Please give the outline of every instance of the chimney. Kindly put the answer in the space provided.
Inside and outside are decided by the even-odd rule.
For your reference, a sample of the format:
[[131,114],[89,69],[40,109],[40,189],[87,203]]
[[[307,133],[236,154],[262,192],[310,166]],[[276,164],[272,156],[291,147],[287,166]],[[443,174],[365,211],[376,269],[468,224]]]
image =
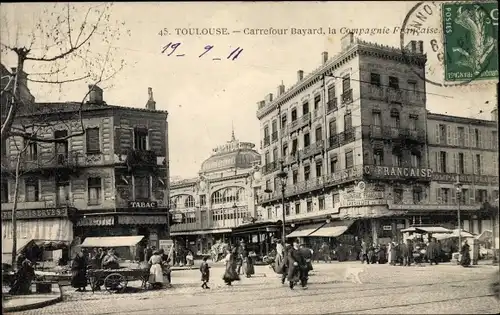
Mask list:
[[326,64],[328,60],[328,52],[324,51],[326,52],[322,52],[322,64]]
[[297,80],[300,81],[303,79],[303,74],[304,74],[303,70],[298,70],[297,73]]
[[103,90],[96,85],[88,85],[89,91],[89,99],[88,103],[97,104],[102,104],[106,103],[103,101]]
[[277,97],[282,96],[280,95],[284,94],[285,90],[285,86],[282,84],[281,83],[278,87],[277,93]]
[[418,42],[417,49],[418,53],[423,54],[424,52],[424,48],[423,50],[424,44],[422,40],[419,40]]
[[156,103],[153,98],[153,92],[151,87],[148,87],[148,100],[146,105],[146,109],[152,110],[156,110],[156,106],[155,108]]
[[350,47],[354,42],[354,33],[352,32],[350,32],[344,36],[341,40],[341,50],[344,50]]
[[416,53],[421,54],[423,53],[423,41],[418,41],[412,40],[407,44],[406,49],[406,50],[412,53]]
[[272,102],[273,100],[273,95],[274,94],[270,93],[265,97],[265,103],[267,103],[267,104]]

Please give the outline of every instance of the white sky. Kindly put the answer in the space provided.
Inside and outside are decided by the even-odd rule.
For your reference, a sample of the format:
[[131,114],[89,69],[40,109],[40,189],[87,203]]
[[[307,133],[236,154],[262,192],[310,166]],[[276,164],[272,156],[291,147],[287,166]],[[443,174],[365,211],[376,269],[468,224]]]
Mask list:
[[[296,70],[303,69],[306,74],[320,65],[321,52],[326,51],[333,57],[340,49],[341,34],[332,35],[284,36],[249,36],[242,33],[225,36],[159,36],[157,32],[166,27],[174,34],[174,28],[195,27],[225,27],[231,31],[247,28],[318,28],[365,27],[400,27],[406,14],[417,2],[352,2],[235,3],[115,3],[112,10],[112,18],[124,21],[132,35],[112,43],[119,57],[125,59],[128,65],[112,82],[114,87],[104,91],[104,99],[109,104],[144,108],[147,98],[147,88],[152,86],[158,109],[169,110],[171,176],[194,177],[204,160],[210,156],[212,149],[230,139],[232,122],[234,122],[236,137],[243,141],[255,142],[257,149],[260,142],[260,129],[256,114],[257,103],[268,93],[276,94],[277,87],[282,80],[287,88],[296,81]],[[495,85],[440,88],[427,84],[428,108],[433,112],[489,119],[489,113],[496,101]],[[2,4],[2,28],[15,33],[15,25],[22,25],[24,30],[30,27],[43,8],[51,8],[54,4],[17,4]],[[30,89],[38,101],[80,101],[87,88],[85,82],[65,85],[61,91],[54,92],[46,86],[30,83]],[[396,47],[400,45],[399,32],[390,34],[360,36],[365,40]],[[161,47],[170,42],[182,42],[175,54],[185,54],[184,58],[160,54]],[[226,56],[237,46],[244,49],[236,61],[226,60]],[[9,67],[16,65],[12,55],[2,55],[2,63]],[[203,57],[198,58],[207,44],[215,47]],[[429,37],[423,36],[426,52],[429,48]],[[107,46],[95,44],[95,50],[105,50]],[[221,57],[222,61],[212,61],[213,57]],[[2,42],[7,38],[2,30]],[[478,115],[479,110],[483,110],[486,114]],[[5,21],[9,22],[5,29]]]

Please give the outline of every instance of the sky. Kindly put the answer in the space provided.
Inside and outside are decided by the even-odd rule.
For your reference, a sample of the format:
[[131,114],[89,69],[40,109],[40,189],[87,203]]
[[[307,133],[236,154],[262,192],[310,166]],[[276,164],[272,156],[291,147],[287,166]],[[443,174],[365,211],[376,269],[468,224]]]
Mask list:
[[[256,117],[257,103],[269,93],[276,94],[277,87],[282,81],[287,88],[295,83],[297,70],[302,69],[306,75],[321,64],[321,52],[326,51],[332,56],[339,52],[342,28],[374,28],[391,30],[381,34],[364,34],[357,37],[363,40],[400,48],[400,32],[394,32],[394,27],[401,27],[406,15],[418,2],[404,1],[382,2],[373,1],[353,2],[272,2],[242,3],[238,2],[176,3],[114,3],[106,26],[119,25],[123,35],[129,31],[130,35],[115,39],[109,44],[100,39],[91,42],[91,51],[97,53],[113,52],[113,60],[109,60],[106,66],[124,59],[126,64],[123,69],[105,83],[104,100],[109,104],[143,108],[146,104],[148,87],[152,87],[157,109],[168,110],[171,176],[184,178],[196,176],[202,162],[210,156],[213,148],[230,140],[232,125],[239,141],[255,142],[257,150],[260,142],[260,125]],[[427,107],[432,112],[489,119],[491,110],[496,102],[496,86],[489,81],[483,81],[478,84],[456,87],[443,87],[427,84]],[[46,28],[60,12],[65,12],[65,4],[37,3],[11,3],[1,5],[2,25],[1,41],[12,44],[15,37],[20,44],[30,31],[41,27],[34,23],[41,18]],[[38,101],[80,101],[87,91],[87,82],[79,81],[56,87],[30,82],[29,86]],[[176,31],[185,28],[197,29],[212,28],[226,28],[229,35],[184,35]],[[287,35],[245,35],[245,28],[265,28],[288,29]],[[330,28],[336,30],[335,34],[290,35],[292,28],[301,29],[323,28],[326,34]],[[429,77],[440,81],[439,68],[435,54],[428,54],[430,66]],[[76,4],[78,15],[72,25],[82,20],[88,6],[97,4]],[[424,39],[424,50],[429,52],[432,35],[420,34],[407,39]],[[9,67],[15,66],[14,54],[2,53],[2,63]],[[435,13],[426,19],[430,27],[440,27],[439,15]],[[67,63],[74,73],[79,74],[81,63]],[[30,63],[27,72],[36,72],[41,63]],[[241,51],[235,60],[226,59],[233,51]],[[172,55],[168,56],[174,43],[180,43]],[[170,43],[170,49],[162,54],[162,48]],[[168,30],[168,35],[159,31]]]

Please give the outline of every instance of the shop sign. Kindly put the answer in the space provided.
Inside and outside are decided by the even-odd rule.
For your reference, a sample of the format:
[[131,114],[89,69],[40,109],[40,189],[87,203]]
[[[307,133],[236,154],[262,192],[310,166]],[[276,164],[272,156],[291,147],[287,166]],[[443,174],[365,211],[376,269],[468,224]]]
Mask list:
[[458,176],[458,181],[461,183],[473,183],[480,184],[478,183],[490,184],[494,184],[498,182],[498,177],[494,176],[480,175],[466,174],[444,173],[432,173],[432,180],[442,182],[451,182],[455,183]]
[[365,166],[364,171],[365,175],[371,175],[375,177],[404,179],[402,178],[431,178],[432,174],[432,169],[426,168],[401,167],[373,166]]
[[339,182],[338,183],[360,178],[361,177],[363,172],[361,167],[355,167],[351,168],[339,171],[327,176],[326,181],[330,184]]
[[392,226],[390,225],[384,225],[383,228],[384,231],[391,231],[392,230]]
[[114,225],[114,218],[113,216],[109,216],[107,217],[88,217],[80,218],[77,222],[76,226],[110,226]]
[[174,215],[173,213],[172,219],[174,223],[182,223],[184,219],[184,215],[181,213],[175,213]]
[[387,202],[384,197],[385,195],[383,191],[374,191],[362,190],[358,189],[352,192],[345,192],[341,191],[339,195],[339,203],[341,207],[358,206],[384,205],[388,203]]
[[119,216],[118,219],[118,223],[121,225],[151,225],[166,224],[167,222],[167,217],[165,216]]
[[171,240],[159,240],[159,249],[163,249],[166,254],[170,256],[170,251],[173,246],[173,241]]
[[156,208],[158,207],[158,203],[155,201],[129,201],[128,205],[129,205],[130,208]]
[[[27,210],[16,210],[16,219],[35,219],[55,217],[64,217],[68,216],[66,208],[55,208],[53,209],[49,209]],[[12,219],[12,211],[1,211],[1,220],[8,220]]]
[[396,227],[398,229],[404,229],[405,228],[405,224],[399,223],[398,223]]
[[352,207],[367,206],[382,205],[386,205],[387,201],[383,199],[378,199],[380,200],[341,200],[340,202],[340,206],[343,207]]

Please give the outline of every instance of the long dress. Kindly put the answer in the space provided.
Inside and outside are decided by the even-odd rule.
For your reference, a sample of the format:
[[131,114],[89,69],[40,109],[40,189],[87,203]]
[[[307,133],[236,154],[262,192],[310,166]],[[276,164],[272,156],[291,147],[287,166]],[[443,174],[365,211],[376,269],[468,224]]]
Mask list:
[[232,281],[238,281],[241,279],[236,271],[236,261],[233,253],[228,253],[224,260],[226,264],[225,273],[224,271],[223,279],[226,283],[230,285]]
[[87,285],[86,270],[87,272],[87,262],[85,258],[78,255],[73,259],[73,260],[71,268],[72,272],[71,285],[75,288],[85,288]]
[[249,252],[245,251],[245,255],[243,259],[243,269],[246,276],[246,277],[250,277],[250,276],[255,274],[254,264],[253,262],[253,258],[251,254]]
[[15,295],[22,295],[31,293],[31,290],[30,290],[32,282],[35,276],[34,269],[31,261],[26,258],[19,264],[18,270],[16,274],[16,277],[9,291],[10,294]]
[[149,261],[150,265],[151,263],[150,272],[150,277],[149,282],[152,284],[163,284],[163,271],[162,266],[161,264],[162,260],[160,255],[152,255]]
[[461,252],[461,258],[460,265],[464,266],[462,267],[466,267],[470,266],[471,263],[470,252],[469,253],[470,248],[468,244],[464,244],[462,247]]

